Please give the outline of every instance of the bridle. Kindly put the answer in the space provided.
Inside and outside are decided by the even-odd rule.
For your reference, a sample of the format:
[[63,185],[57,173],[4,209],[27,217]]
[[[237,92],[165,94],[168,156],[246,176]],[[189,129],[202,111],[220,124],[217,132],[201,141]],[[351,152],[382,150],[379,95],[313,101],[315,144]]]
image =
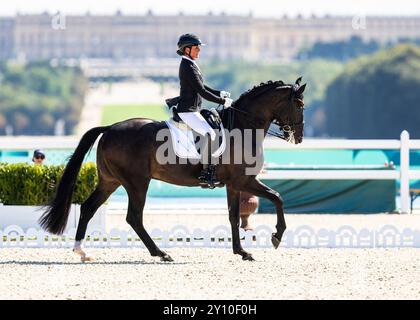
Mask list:
[[[273,123],[279,127],[279,131],[268,128],[267,134],[271,135],[290,142],[293,142],[294,138],[294,135],[297,130],[303,130],[304,123],[303,119],[298,123],[292,122],[289,116],[282,124],[278,119],[281,117],[276,117]],[[231,106],[226,109],[223,108],[223,111],[230,109],[234,111],[229,113],[228,118],[228,129],[231,130],[233,126],[234,120],[234,115],[237,111],[242,114],[246,117],[252,122],[257,125],[265,120],[249,114],[249,112],[244,111],[234,107],[235,106]],[[299,86],[295,84],[292,86],[290,95],[289,96],[289,105],[290,111],[286,114],[290,115],[297,111],[294,109],[298,109],[299,112],[304,110],[304,106],[300,107],[295,105],[296,93]]]
[[[273,123],[279,126],[279,132],[275,131],[271,129],[268,130],[268,134],[280,138],[289,142],[293,142],[295,132],[298,130],[302,132],[304,125],[303,117],[301,122],[296,123],[291,120],[289,115],[283,124],[277,119],[281,118],[277,116]],[[294,111],[297,109],[298,112],[303,112],[304,108],[304,105],[300,106],[296,106],[296,93],[299,86],[296,84],[292,86],[291,91],[289,98],[289,105],[291,110],[286,114],[290,115],[297,111]]]

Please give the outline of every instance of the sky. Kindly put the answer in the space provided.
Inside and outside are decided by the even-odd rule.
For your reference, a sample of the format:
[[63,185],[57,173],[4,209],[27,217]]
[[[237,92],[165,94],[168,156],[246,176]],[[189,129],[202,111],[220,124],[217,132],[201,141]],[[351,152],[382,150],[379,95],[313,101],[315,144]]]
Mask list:
[[40,13],[46,11],[53,14],[59,11],[64,14],[83,14],[89,11],[92,14],[114,14],[117,10],[121,10],[123,14],[144,14],[150,9],[155,15],[177,14],[181,11],[185,14],[205,14],[211,11],[216,14],[223,12],[227,14],[247,15],[251,12],[255,17],[280,17],[285,14],[293,17],[300,13],[304,16],[329,14],[334,15],[352,15],[356,14],[373,15],[420,15],[420,0],[414,0],[296,0],[178,0],[61,0],[15,0],[11,1],[2,1],[0,8],[0,16],[11,16],[17,13]]

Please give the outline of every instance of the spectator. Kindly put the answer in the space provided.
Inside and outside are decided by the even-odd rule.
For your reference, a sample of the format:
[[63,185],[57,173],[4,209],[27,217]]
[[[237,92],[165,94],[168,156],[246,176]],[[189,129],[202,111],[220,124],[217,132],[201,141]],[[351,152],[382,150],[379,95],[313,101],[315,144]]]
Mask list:
[[32,160],[36,165],[42,165],[45,159],[45,155],[43,151],[39,149],[37,149],[36,151],[35,149]]

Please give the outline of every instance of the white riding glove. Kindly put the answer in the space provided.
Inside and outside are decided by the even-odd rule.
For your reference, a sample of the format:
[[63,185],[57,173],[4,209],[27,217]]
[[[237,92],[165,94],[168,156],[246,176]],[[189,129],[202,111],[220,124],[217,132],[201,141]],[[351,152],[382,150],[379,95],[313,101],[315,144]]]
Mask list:
[[225,98],[230,98],[231,94],[230,92],[224,91],[220,91],[220,97]]
[[226,107],[230,107],[232,104],[233,100],[229,98],[225,98],[224,106]]

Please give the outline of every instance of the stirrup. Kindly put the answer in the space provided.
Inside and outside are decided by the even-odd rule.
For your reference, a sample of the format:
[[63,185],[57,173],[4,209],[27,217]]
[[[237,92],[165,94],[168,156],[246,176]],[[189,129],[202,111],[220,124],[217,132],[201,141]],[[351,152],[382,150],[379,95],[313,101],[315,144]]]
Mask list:
[[209,165],[208,169],[203,169],[201,172],[200,176],[198,178],[200,182],[199,183],[202,188],[206,188],[213,189],[217,186],[220,186],[222,183],[216,179],[215,174],[216,169],[215,171],[216,166],[214,165]]

